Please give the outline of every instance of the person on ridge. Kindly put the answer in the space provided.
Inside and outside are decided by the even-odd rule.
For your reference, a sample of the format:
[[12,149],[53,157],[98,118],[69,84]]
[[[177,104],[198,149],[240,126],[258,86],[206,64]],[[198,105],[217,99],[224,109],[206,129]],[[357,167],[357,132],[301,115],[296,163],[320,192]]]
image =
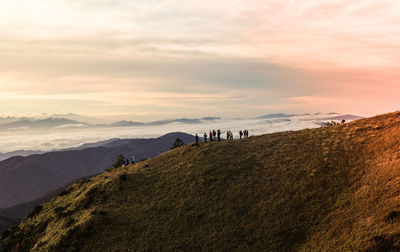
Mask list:
[[199,138],[197,132],[195,135],[195,145],[198,146],[199,146]]
[[133,154],[132,157],[132,164],[135,164],[135,158]]
[[243,132],[241,129],[239,132],[240,140],[241,138],[242,140]]
[[209,137],[210,141],[213,141],[213,135],[211,130],[209,133]]
[[204,141],[207,142],[207,133],[204,133],[203,138],[204,136]]
[[218,128],[217,135],[218,141],[221,141],[221,132]]
[[217,131],[213,130],[213,139],[216,140],[216,132]]
[[228,131],[228,140],[233,140],[233,133],[230,131]]
[[227,131],[226,134],[227,134],[226,139],[227,140],[229,140],[230,136],[229,132],[231,131]]

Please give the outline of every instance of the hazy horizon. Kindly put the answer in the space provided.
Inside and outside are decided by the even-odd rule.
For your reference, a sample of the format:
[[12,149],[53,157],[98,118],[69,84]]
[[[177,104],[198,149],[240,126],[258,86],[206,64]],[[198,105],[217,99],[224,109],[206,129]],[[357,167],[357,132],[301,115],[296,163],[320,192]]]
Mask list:
[[[182,119],[196,119],[207,118],[238,119],[255,119],[255,118],[267,115],[283,114],[286,115],[317,115],[321,114],[330,115],[354,115],[363,117],[374,116],[374,115],[357,114],[349,113],[343,113],[335,111],[325,111],[323,112],[319,111],[315,112],[305,111],[296,113],[292,111],[268,111],[268,112],[251,115],[248,114],[244,116],[237,115],[227,116],[212,114],[195,115],[186,117],[185,116],[179,117],[175,117],[147,118],[140,118],[146,120],[140,120],[139,121],[140,117],[137,118],[133,116],[122,115],[104,116],[103,117],[84,114],[69,113],[61,114],[49,114],[45,113],[37,114],[0,114],[0,119],[13,119],[18,120],[22,119],[37,120],[41,120],[53,118],[54,119],[68,119],[80,122],[91,124],[109,124],[124,121],[138,122],[147,124],[160,121],[164,121]],[[0,120],[0,125],[3,123]],[[394,111],[386,111],[388,112],[392,112]]]
[[291,130],[296,130],[320,127],[322,122],[329,121],[331,117],[344,116],[336,113],[330,114],[276,114],[271,117],[261,118],[217,118],[212,120],[176,121],[172,118],[168,121],[161,124],[149,124],[134,126],[116,126],[106,125],[102,128],[95,125],[62,125],[38,126],[39,128],[20,127],[9,130],[4,129],[0,131],[0,152],[10,152],[18,150],[35,150],[48,151],[76,147],[86,143],[91,143],[116,138],[149,138],[158,137],[165,134],[173,132],[182,132],[194,135],[197,133],[201,136],[206,132],[221,129],[224,138],[227,130],[231,130],[237,139],[239,130],[248,129],[251,135],[259,135],[269,133]]

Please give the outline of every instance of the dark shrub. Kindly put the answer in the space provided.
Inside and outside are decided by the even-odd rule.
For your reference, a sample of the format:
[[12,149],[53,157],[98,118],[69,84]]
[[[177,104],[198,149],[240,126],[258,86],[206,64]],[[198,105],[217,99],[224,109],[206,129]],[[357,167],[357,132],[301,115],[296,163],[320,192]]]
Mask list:
[[93,215],[97,215],[106,216],[107,214],[107,212],[102,210],[98,211],[99,210],[94,210],[90,213]]
[[384,217],[384,220],[388,222],[391,222],[395,220],[400,218],[400,211],[396,210],[392,211]]
[[113,165],[114,168],[118,168],[125,164],[125,162],[126,158],[121,154],[117,157],[117,160]]
[[93,187],[86,193],[85,197],[81,202],[80,209],[86,209],[90,207],[90,206],[94,201],[96,197],[96,193],[98,192],[99,188],[97,187]]
[[76,220],[74,218],[70,218],[64,225],[65,228],[67,228],[71,226],[75,223],[76,223]]
[[72,191],[72,187],[66,190],[63,190],[59,195],[59,196],[63,196],[68,194]]
[[76,182],[80,185],[78,186],[81,186],[89,182],[91,180],[88,178],[83,178],[79,180]]
[[42,205],[37,205],[39,206],[36,206],[32,212],[26,217],[31,218],[32,218],[37,215],[42,211],[43,207]]
[[183,140],[182,140],[179,138],[177,138],[171,148],[172,149],[173,149],[183,146],[184,144]]
[[57,215],[58,214],[62,213],[65,209],[65,207],[58,207],[54,209],[54,211]]
[[125,181],[127,180],[127,178],[126,174],[122,174],[119,176],[120,180]]

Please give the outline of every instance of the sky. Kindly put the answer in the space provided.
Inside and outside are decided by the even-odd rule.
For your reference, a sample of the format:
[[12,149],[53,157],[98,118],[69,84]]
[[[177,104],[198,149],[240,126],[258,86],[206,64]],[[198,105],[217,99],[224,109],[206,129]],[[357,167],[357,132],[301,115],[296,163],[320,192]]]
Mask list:
[[143,121],[182,117],[197,118],[204,116],[247,117],[279,112],[294,113],[337,112],[369,116],[398,110],[400,91],[400,1],[396,0],[221,0],[217,1],[199,0],[184,1],[179,0],[0,0],[0,116],[46,115],[72,113],[103,118]]

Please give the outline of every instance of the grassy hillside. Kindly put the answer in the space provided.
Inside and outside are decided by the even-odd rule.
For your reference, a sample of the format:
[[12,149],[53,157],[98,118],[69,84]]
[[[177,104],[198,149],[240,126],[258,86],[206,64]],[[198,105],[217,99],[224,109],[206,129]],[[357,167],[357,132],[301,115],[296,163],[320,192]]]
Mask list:
[[0,162],[0,208],[8,208],[23,203],[35,200],[50,192],[66,185],[78,179],[99,174],[103,172],[115,162],[117,155],[122,154],[129,159],[133,154],[137,160],[154,157],[164,152],[169,150],[172,144],[178,137],[187,143],[194,142],[194,136],[187,134],[178,132],[174,132],[156,138],[144,139],[120,139],[110,142],[106,142],[101,146],[80,150],[54,151],[43,154],[24,157],[14,157]]
[[41,197],[35,200],[19,204],[9,208],[4,209],[0,208],[0,233],[1,233],[8,229],[16,226],[21,223],[22,220],[26,218],[26,217],[36,206],[44,203],[49,201],[71,185],[75,183],[71,182],[69,184],[49,192]]
[[35,251],[142,251],[146,250],[203,251],[250,251],[254,250],[271,251],[399,251],[400,245],[400,113],[392,113],[339,126],[271,134],[230,142],[216,142],[179,148],[133,166],[111,170],[93,178],[76,183],[50,202],[38,208],[17,228],[2,235],[0,251],[25,251],[31,249]]

